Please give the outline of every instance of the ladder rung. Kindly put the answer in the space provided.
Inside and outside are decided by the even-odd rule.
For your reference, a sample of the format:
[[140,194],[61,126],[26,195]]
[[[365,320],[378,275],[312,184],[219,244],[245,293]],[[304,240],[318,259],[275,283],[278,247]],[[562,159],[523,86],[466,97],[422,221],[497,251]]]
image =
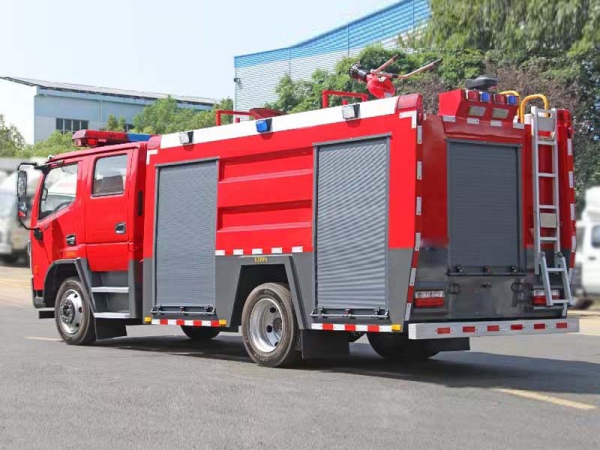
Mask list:
[[551,146],[556,145],[557,141],[554,139],[545,139],[541,137],[538,137],[538,145],[544,145]]
[[565,272],[567,271],[563,268],[547,268],[547,271],[551,273],[560,273]]
[[557,240],[557,238],[555,237],[541,237],[540,240],[546,242],[556,242]]
[[557,210],[557,207],[554,205],[540,205],[539,208],[542,209]]
[[539,178],[540,177],[549,178],[555,178],[556,176],[556,174],[552,173],[538,173]]

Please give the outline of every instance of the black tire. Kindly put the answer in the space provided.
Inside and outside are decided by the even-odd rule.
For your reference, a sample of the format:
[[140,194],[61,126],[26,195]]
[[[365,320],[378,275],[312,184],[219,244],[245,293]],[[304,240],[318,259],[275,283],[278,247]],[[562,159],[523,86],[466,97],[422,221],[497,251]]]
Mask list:
[[187,337],[193,341],[205,341],[210,340],[218,336],[220,332],[220,330],[216,328],[205,327],[201,327],[181,326],[182,331],[185,333]]
[[591,300],[584,297],[576,297],[572,309],[579,310],[585,310],[591,307],[594,302]]
[[[266,283],[255,288],[250,294],[245,302],[242,314],[242,334],[245,347],[247,352],[253,361],[260,365],[268,367],[289,367],[300,360],[300,333],[290,291],[285,285],[277,283]],[[255,334],[262,332],[256,328],[251,320],[252,313],[258,315],[261,307],[256,305],[268,303],[269,299],[274,305],[272,312],[277,306],[280,323],[278,340],[273,350],[269,351],[259,348],[260,344]],[[267,326],[266,334],[270,333]],[[273,326],[271,332],[276,332]]]
[[365,333],[361,332],[350,332],[349,331],[348,336],[349,343],[353,343],[360,339]]
[[368,333],[367,336],[370,344],[374,351],[386,360],[408,362],[417,362],[424,361],[436,355],[438,352],[428,350],[422,342],[410,340],[404,334],[374,333]]
[[19,254],[9,254],[5,255],[2,255],[2,261],[7,264],[15,264],[18,260],[20,256]]
[[[65,280],[60,287],[56,297],[55,306],[55,321],[58,332],[64,342],[70,345],[88,345],[94,343],[96,339],[95,324],[90,305],[85,296],[83,287],[80,281],[76,276]],[[67,330],[70,325],[75,329],[72,333]],[[73,319],[69,324],[68,322],[71,313]],[[69,301],[69,296],[73,299]]]

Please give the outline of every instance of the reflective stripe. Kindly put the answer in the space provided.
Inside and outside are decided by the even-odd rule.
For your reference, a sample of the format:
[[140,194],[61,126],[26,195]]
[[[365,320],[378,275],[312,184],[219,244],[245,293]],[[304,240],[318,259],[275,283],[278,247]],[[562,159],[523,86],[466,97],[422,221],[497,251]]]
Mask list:
[[201,320],[167,319],[152,319],[152,325],[167,325],[178,326],[201,327],[223,327],[227,325],[227,320]]
[[480,336],[518,335],[527,334],[543,334],[573,332],[579,331],[579,320],[575,318],[567,319],[539,320],[498,321],[492,322],[468,322],[460,323],[456,322],[446,323],[413,323],[408,325],[409,339],[432,339]]
[[401,332],[402,328],[401,324],[383,325],[353,324],[318,323],[317,323],[313,323],[310,328],[314,330],[329,331],[361,332],[377,332],[384,333]]

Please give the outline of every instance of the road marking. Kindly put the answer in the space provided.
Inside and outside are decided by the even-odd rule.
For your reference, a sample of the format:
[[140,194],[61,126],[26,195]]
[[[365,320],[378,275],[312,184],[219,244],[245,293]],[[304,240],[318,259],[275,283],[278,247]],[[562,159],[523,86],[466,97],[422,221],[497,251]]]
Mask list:
[[31,340],[48,341],[61,341],[61,339],[55,338],[34,337],[27,337],[24,339]]
[[26,288],[30,285],[26,283],[17,283],[6,280],[0,279],[0,284],[3,284],[7,286],[21,288]]
[[596,406],[592,405],[568,400],[537,393],[528,391],[513,389],[509,389],[499,388],[494,390],[504,393],[529,399],[555,404],[562,406],[573,408],[581,410],[593,410],[597,408]]

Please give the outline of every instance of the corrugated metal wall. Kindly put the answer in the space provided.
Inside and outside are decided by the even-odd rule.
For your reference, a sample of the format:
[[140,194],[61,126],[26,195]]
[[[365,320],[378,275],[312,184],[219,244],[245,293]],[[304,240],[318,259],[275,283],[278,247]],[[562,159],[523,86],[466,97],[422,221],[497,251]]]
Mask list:
[[295,80],[308,79],[317,68],[331,70],[342,57],[356,55],[365,47],[371,44],[381,42],[388,48],[395,46],[397,37],[413,30],[424,23],[431,16],[427,0],[402,0],[394,5],[292,47],[235,57],[235,76],[237,80],[235,94],[236,109],[243,110],[261,106],[277,99],[275,89],[280,79],[287,74]]
[[215,244],[216,220],[217,163],[213,161],[195,163],[162,167],[159,172],[157,208],[156,239],[156,303],[160,306],[215,306]]
[[328,309],[371,309],[386,308],[387,245],[387,229],[388,143],[387,139],[372,140],[337,144],[319,148],[317,156],[317,186],[315,252],[317,306]]

